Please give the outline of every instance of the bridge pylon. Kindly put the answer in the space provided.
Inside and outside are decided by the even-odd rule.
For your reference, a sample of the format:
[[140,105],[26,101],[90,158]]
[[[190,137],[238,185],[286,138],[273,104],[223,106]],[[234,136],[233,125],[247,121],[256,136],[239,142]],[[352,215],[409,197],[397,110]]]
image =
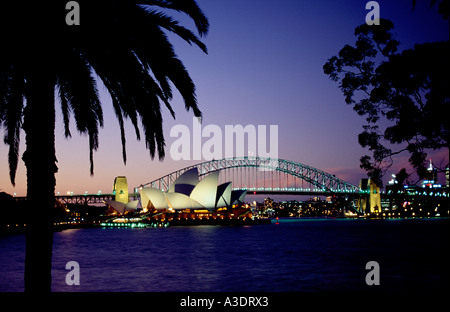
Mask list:
[[366,194],[361,196],[359,200],[359,211],[363,213],[372,214],[381,213],[381,200],[380,187],[371,179],[361,179],[359,184],[360,190],[360,194]]
[[127,178],[124,176],[117,176],[114,181],[113,193],[115,196],[115,201],[120,202],[126,205],[129,201],[128,187]]

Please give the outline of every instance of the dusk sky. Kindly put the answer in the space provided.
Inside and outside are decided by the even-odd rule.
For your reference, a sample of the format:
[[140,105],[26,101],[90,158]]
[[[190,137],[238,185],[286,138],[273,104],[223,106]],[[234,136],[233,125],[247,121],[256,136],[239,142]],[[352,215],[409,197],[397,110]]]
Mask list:
[[[179,39],[171,37],[178,55],[184,63],[196,85],[199,106],[203,113],[203,127],[211,124],[218,125],[224,133],[225,125],[278,125],[278,158],[299,162],[325,171],[354,184],[367,175],[359,166],[360,157],[369,153],[358,145],[357,138],[365,121],[346,104],[337,83],[331,81],[322,69],[325,62],[346,44],[355,44],[354,29],[365,22],[365,1],[311,1],[289,0],[272,1],[264,0],[198,0],[199,5],[209,19],[210,31],[204,42],[208,48],[208,55]],[[88,138],[77,134],[73,119],[71,123],[72,139],[65,139],[61,112],[57,104],[56,144],[58,167],[56,191],[64,194],[68,191],[83,193],[112,192],[114,178],[119,175],[127,175],[130,191],[135,186],[149,182],[169,173],[200,161],[176,161],[171,158],[170,147],[176,138],[168,136],[173,125],[182,124],[192,129],[192,112],[186,112],[181,96],[175,95],[172,105],[176,113],[176,121],[171,117],[169,111],[163,107],[164,124],[166,143],[166,157],[164,161],[151,160],[144,142],[137,142],[130,120],[126,126],[128,159],[126,167],[122,161],[119,126],[109,97],[104,86],[99,83],[104,112],[104,128],[100,130],[100,148],[94,155],[95,175],[90,177]],[[412,11],[412,0],[379,1],[381,17],[393,21],[401,50],[411,48],[417,43],[449,40],[449,24],[437,12],[437,6],[429,8],[429,1],[417,0],[417,7]],[[0,143],[0,190],[11,194],[26,195],[26,171],[22,160],[19,164],[15,188],[9,181],[7,155],[8,147]],[[430,155],[437,162],[448,163],[448,149]],[[401,154],[396,160],[398,165],[391,169],[394,174],[409,158],[409,154]],[[190,29],[194,29],[190,21],[175,13]],[[24,137],[22,132],[20,153],[25,152]],[[3,129],[0,134],[3,139]]]

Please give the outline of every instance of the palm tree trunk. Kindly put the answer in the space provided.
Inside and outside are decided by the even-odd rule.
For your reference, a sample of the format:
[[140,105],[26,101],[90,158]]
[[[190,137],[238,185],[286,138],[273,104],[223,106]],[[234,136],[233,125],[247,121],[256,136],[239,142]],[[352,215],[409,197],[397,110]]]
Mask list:
[[44,67],[45,60],[40,59],[31,66],[27,81],[27,102],[24,114],[24,121],[23,128],[25,132],[26,148],[23,157],[27,172],[27,218],[25,273],[25,292],[51,292],[51,266],[53,235],[53,228],[52,213],[55,203],[55,175],[57,171],[55,151],[55,135],[54,78],[46,73],[50,71]]

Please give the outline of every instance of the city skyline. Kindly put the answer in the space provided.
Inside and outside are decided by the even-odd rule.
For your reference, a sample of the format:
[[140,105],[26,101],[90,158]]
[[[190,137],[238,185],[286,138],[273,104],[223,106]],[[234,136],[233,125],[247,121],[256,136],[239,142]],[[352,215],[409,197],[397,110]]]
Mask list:
[[[355,44],[354,29],[365,22],[367,1],[349,1],[344,4],[334,1],[319,1],[307,4],[296,1],[280,1],[275,5],[268,1],[228,1],[224,3],[200,0],[198,4],[209,19],[212,28],[204,41],[208,49],[208,55],[175,37],[169,36],[175,46],[176,52],[196,83],[198,104],[203,114],[203,123],[216,125],[223,129],[225,125],[278,125],[278,157],[302,163],[325,171],[354,184],[367,175],[359,166],[359,158],[367,153],[357,142],[357,136],[366,121],[345,104],[344,97],[336,84],[323,73],[322,66],[346,44]],[[205,160],[174,161],[168,151],[174,140],[169,134],[172,127],[179,124],[191,127],[193,113],[184,111],[184,103],[178,94],[174,95],[173,106],[177,117],[174,121],[167,110],[163,110],[166,157],[163,162],[151,159],[144,143],[136,141],[131,121],[126,123],[128,161],[126,166],[122,163],[119,128],[107,90],[100,82],[99,86],[104,112],[104,126],[99,135],[100,148],[94,155],[94,177],[89,174],[89,146],[87,137],[75,134],[74,120],[71,121],[72,139],[65,139],[61,111],[56,104],[56,152],[59,170],[56,176],[56,192],[95,193],[100,190],[105,193],[112,191],[114,178],[121,175],[127,176],[130,188],[151,181],[176,170]],[[393,21],[401,50],[411,48],[418,43],[448,40],[449,34],[448,23],[438,15],[436,6],[429,8],[429,1],[417,1],[416,9],[412,10],[412,0],[392,2],[379,0],[381,17]],[[9,180],[6,144],[0,146],[0,190],[20,196],[26,194],[26,170],[20,159],[15,188]],[[448,149],[429,154],[434,160],[448,162]],[[396,160],[392,173],[407,164],[409,155],[401,154]],[[21,133],[20,157],[25,150],[23,133]],[[180,15],[181,22],[187,21]]]

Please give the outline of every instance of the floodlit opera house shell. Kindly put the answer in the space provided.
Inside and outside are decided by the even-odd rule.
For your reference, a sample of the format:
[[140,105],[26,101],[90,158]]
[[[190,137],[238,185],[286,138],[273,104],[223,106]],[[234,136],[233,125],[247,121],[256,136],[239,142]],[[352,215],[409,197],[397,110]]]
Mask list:
[[141,204],[143,209],[154,210],[174,210],[178,211],[187,209],[215,211],[221,208],[232,208],[243,203],[246,194],[246,190],[236,190],[232,191],[232,187],[231,182],[229,182],[218,185],[219,172],[214,172],[206,176],[201,181],[199,178],[197,167],[186,171],[176,179],[167,192],[164,192],[158,189],[150,187],[145,187],[141,189]]

